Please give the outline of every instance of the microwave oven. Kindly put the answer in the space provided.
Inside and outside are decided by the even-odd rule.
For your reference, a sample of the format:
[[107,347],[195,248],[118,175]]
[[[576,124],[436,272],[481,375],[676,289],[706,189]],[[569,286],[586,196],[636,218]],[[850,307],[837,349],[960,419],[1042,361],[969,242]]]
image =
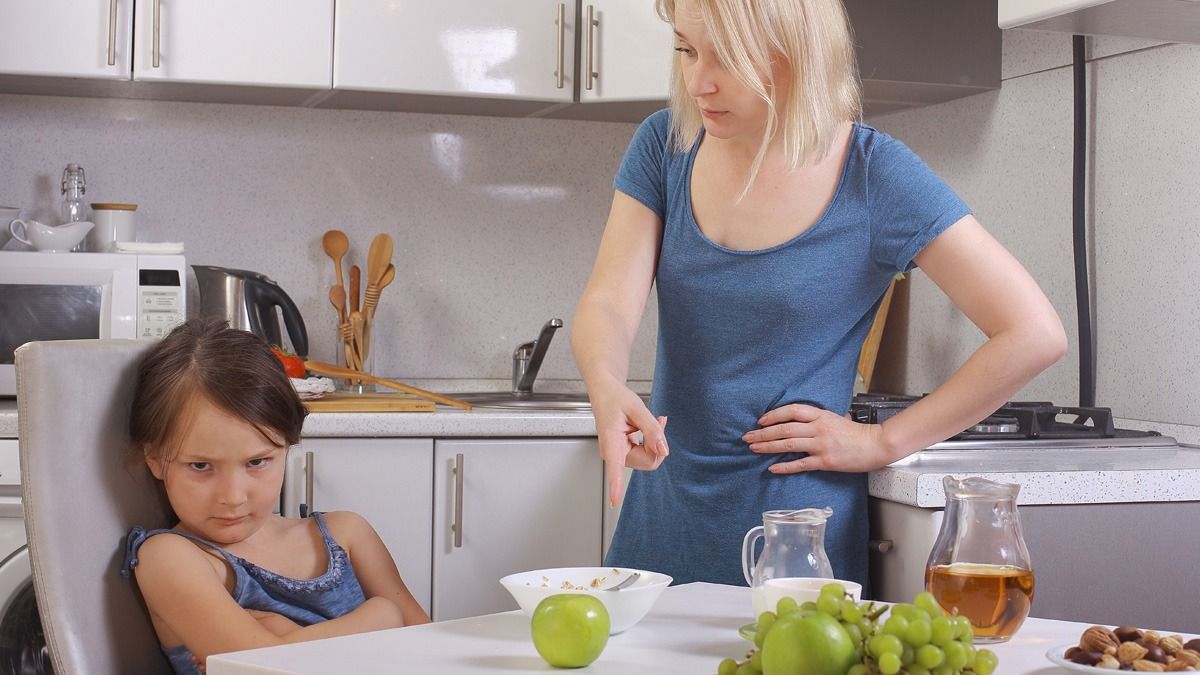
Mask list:
[[183,255],[144,255],[113,253],[57,253],[0,251],[0,396],[16,396],[14,352],[20,345],[32,341],[107,338],[160,338],[185,320],[186,287],[185,262]]

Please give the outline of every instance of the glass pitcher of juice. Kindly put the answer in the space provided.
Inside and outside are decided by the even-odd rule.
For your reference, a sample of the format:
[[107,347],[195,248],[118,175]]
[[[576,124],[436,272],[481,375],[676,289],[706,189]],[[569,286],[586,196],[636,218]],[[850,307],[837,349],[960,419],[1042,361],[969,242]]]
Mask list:
[[[766,579],[791,577],[833,578],[832,568],[824,547],[825,526],[833,512],[830,507],[792,510],[776,510],[763,512],[763,525],[753,527],[746,533],[743,544],[743,572],[751,591],[752,605],[755,617],[769,609],[764,590]],[[758,538],[765,539],[762,551],[755,561],[754,550]]]
[[1015,634],[1029,613],[1034,591],[1034,574],[1022,533],[1016,502],[1020,485],[997,482],[978,477],[959,479],[947,475],[943,480],[946,502],[942,525],[928,561],[925,574],[925,587],[948,613],[963,615],[971,621],[976,643],[993,643],[1006,641]]

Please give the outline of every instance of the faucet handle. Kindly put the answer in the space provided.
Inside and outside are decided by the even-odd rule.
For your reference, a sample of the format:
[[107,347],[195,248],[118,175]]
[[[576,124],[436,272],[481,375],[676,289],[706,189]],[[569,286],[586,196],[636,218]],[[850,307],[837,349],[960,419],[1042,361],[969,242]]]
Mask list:
[[544,324],[536,340],[519,345],[513,352],[513,372],[512,376],[513,392],[519,394],[527,394],[532,393],[532,386],[542,363],[546,352],[556,330],[564,325],[561,318],[552,318]]

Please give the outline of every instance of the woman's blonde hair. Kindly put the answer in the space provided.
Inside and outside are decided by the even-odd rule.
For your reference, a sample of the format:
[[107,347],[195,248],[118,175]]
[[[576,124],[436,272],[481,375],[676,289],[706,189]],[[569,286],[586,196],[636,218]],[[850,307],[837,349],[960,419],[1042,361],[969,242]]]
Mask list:
[[[722,67],[769,105],[762,143],[751,168],[745,192],[749,191],[775,135],[780,133],[788,166],[795,170],[811,158],[823,158],[830,152],[839,123],[861,119],[861,96],[851,28],[841,0],[687,0],[696,9],[714,46]],[[673,143],[678,151],[687,152],[703,125],[697,102],[688,94],[678,59],[674,59],[670,100]],[[779,92],[771,81],[772,63],[778,57],[791,70],[790,86]],[[657,11],[664,20],[673,25],[677,0],[657,0]]]

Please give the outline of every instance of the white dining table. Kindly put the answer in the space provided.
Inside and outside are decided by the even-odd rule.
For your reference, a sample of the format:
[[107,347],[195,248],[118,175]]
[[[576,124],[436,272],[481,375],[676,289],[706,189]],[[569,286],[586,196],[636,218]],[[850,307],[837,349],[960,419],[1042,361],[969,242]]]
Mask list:
[[[565,672],[548,665],[537,653],[530,637],[530,619],[519,610],[470,618],[210,656],[206,665],[208,675],[391,675],[398,673],[473,675],[504,673]],[[726,657],[742,659],[751,644],[738,635],[738,628],[752,621],[748,588],[704,583],[693,583],[667,588],[645,619],[623,633],[612,636],[597,662],[575,672],[599,675],[639,673],[702,675],[715,673],[718,663]],[[1050,648],[1075,642],[1088,624],[1030,617],[1011,641],[989,647],[1000,657],[997,673],[1005,675],[1059,675],[1070,672],[1053,664],[1044,656]]]

